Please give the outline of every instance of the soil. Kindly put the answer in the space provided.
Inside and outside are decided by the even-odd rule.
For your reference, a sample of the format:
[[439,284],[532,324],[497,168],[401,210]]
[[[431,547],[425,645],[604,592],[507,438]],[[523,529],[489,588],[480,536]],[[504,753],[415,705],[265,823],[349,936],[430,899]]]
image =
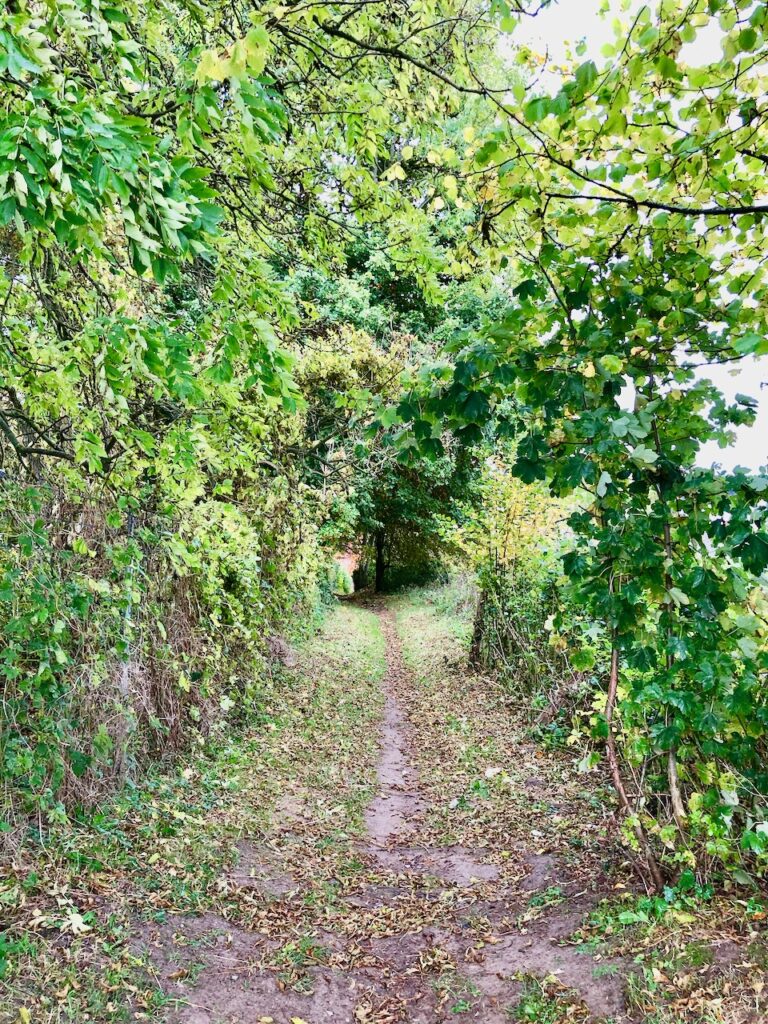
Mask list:
[[[221,882],[229,890],[243,892],[258,910],[247,928],[214,914],[173,917],[160,924],[144,925],[142,939],[164,991],[179,1002],[167,1019],[178,1024],[316,1024],[388,1024],[399,1021],[427,1024],[449,1020],[510,1024],[527,975],[547,977],[559,988],[571,990],[577,1009],[574,1021],[610,1017],[615,1023],[627,1019],[623,995],[628,965],[594,956],[566,941],[601,894],[575,894],[566,870],[556,855],[539,852],[535,835],[521,853],[522,877],[504,871],[489,849],[431,843],[424,823],[430,804],[419,778],[417,740],[407,714],[414,681],[405,665],[392,613],[385,606],[378,610],[388,650],[377,787],[366,813],[367,838],[354,844],[351,852],[365,864],[365,874],[351,884],[339,882],[335,914],[322,916],[310,906],[306,867],[298,856],[306,840],[304,818],[288,806],[279,835],[268,843],[242,840],[238,863]],[[557,884],[570,898],[528,921],[524,914],[532,894],[544,893]],[[286,966],[285,951],[303,944],[300,963]],[[537,790],[536,778],[525,789]]]

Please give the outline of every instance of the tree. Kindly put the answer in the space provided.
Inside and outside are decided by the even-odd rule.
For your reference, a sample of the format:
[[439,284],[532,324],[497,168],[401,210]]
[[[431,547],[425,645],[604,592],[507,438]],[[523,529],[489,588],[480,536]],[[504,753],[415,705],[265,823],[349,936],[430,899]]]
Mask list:
[[[315,485],[323,428],[295,376],[301,308],[289,279],[300,265],[326,269],[342,262],[351,240],[369,224],[379,229],[391,260],[432,281],[444,258],[429,244],[430,218],[404,201],[398,176],[383,177],[399,145],[454,102],[423,71],[388,50],[399,31],[392,12],[362,2],[353,8],[265,5],[132,2],[109,8],[84,0],[39,5],[18,0],[0,13],[0,137],[0,312],[4,342],[0,361],[1,567],[6,701],[0,741],[5,765],[24,804],[50,822],[64,819],[64,805],[114,784],[149,750],[215,729],[251,701],[267,634],[298,604],[309,611],[325,557],[319,535],[335,490]],[[459,31],[474,20],[464,9],[412,5],[413,50],[448,68],[457,63]]]
[[[0,189],[2,355],[0,359],[0,455],[3,473],[4,676],[12,689],[4,738],[6,761],[39,807],[60,818],[60,787],[110,757],[83,743],[76,700],[62,713],[73,677],[117,678],[120,738],[131,733],[130,668],[184,610],[186,627],[169,644],[168,705],[193,717],[249,691],[236,666],[255,665],[261,639],[248,611],[263,609],[263,633],[297,600],[309,600],[330,515],[340,514],[339,537],[357,515],[369,534],[389,522],[401,538],[414,522],[426,529],[466,481],[456,438],[471,452],[491,436],[516,435],[515,473],[583,502],[571,521],[577,541],[566,563],[574,595],[610,637],[601,733],[621,804],[656,885],[655,851],[673,846],[672,865],[687,863],[691,835],[712,854],[735,863],[734,835],[752,860],[765,854],[764,810],[765,614],[760,578],[768,563],[764,477],[698,469],[697,450],[755,417],[752,398],[726,403],[702,373],[708,364],[765,354],[765,6],[746,0],[673,0],[637,6],[602,59],[575,63],[550,95],[530,81],[538,58],[520,47],[512,68],[497,48],[497,14],[505,33],[549,4],[464,5],[453,0],[304,5],[180,2],[102,7],[86,0],[37,5],[17,0],[0,13],[0,73],[3,83]],[[318,320],[344,306],[328,300],[328,275],[342,272],[357,323],[387,350],[402,333],[416,333],[411,362],[418,364],[438,340],[445,348],[432,368],[413,366],[400,397],[376,375],[371,389],[354,350],[337,370],[305,359]],[[703,30],[719,32],[722,52],[705,66],[692,66],[686,47]],[[104,636],[104,657],[87,663],[88,633]],[[161,627],[137,614],[141,593],[158,608]],[[172,734],[179,719],[154,713],[150,730]],[[341,512],[339,498],[354,491],[368,503]],[[448,324],[435,313],[444,298],[452,305]],[[223,664],[236,682],[217,692]],[[362,429],[378,407],[380,431]]]
[[[765,352],[764,205],[760,200],[768,154],[759,99],[767,13],[762,5],[716,1],[638,6],[601,67],[589,60],[572,70],[556,95],[529,97],[523,84],[510,95],[483,90],[500,119],[493,131],[468,143],[458,194],[476,205],[475,238],[486,246],[483,259],[470,241],[465,252],[487,268],[504,268],[514,284],[515,306],[505,318],[450,349],[451,368],[441,365],[397,410],[418,436],[433,436],[436,423],[473,442],[491,421],[518,436],[515,471],[523,481],[547,480],[554,494],[583,494],[585,508],[570,518],[578,542],[565,564],[576,595],[611,636],[612,656],[605,672],[606,708],[600,725],[617,791],[655,884],[661,883],[648,833],[671,845],[683,831],[698,837],[709,853],[733,859],[732,835],[750,852],[763,850],[752,824],[762,813],[766,651],[759,577],[768,564],[764,493],[766,477],[698,469],[695,456],[708,439],[728,444],[732,425],[753,422],[755,402],[745,395],[729,406],[700,372],[709,364]],[[704,68],[687,65],[684,46],[709,25],[720,27],[722,55]],[[682,840],[675,857],[684,864],[693,856]],[[623,766],[617,752],[616,731],[623,743]]]

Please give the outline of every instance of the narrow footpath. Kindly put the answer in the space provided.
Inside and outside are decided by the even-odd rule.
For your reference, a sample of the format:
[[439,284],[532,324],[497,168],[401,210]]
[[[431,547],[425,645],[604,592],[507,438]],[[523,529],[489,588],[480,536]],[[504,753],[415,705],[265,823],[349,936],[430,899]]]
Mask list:
[[[548,801],[548,779],[536,773],[541,767],[534,747],[504,751],[511,738],[504,713],[479,681],[467,682],[464,666],[447,662],[460,655],[454,637],[441,635],[435,624],[414,622],[411,608],[399,617],[390,605],[374,607],[384,641],[385,667],[378,684],[382,695],[374,790],[364,813],[362,835],[328,833],[329,802],[303,800],[295,792],[281,801],[273,828],[259,842],[250,838],[238,844],[239,858],[222,883],[229,892],[261,905],[244,927],[242,909],[231,921],[211,912],[144,929],[143,937],[165,992],[182,1000],[169,1019],[184,1024],[323,1024],[387,1024],[398,1021],[426,1024],[446,1020],[508,1024],[523,999],[568,1011],[568,1020],[624,1019],[624,965],[565,941],[606,888],[583,876],[579,857],[562,862],[541,827],[543,814],[555,819],[556,842],[561,845],[564,819]],[[491,751],[501,760],[475,779],[473,759]],[[502,804],[516,816],[530,806],[533,813],[506,834]],[[453,816],[466,838],[458,842],[445,821]],[[525,801],[513,800],[515,781],[520,780]],[[425,672],[415,674],[407,660],[418,659]],[[583,821],[577,826],[582,836],[590,834]],[[346,615],[371,615],[351,608]],[[407,632],[408,653],[400,637]]]
[[[610,784],[602,771],[579,771],[577,748],[567,745],[568,720],[542,721],[532,699],[509,682],[478,676],[466,667],[469,602],[452,589],[411,592],[372,605],[358,600],[338,603],[317,633],[292,651],[282,642],[283,660],[263,673],[245,731],[222,734],[123,791],[91,822],[67,833],[66,851],[20,848],[0,893],[6,932],[0,943],[0,1024],[437,1024],[449,1021],[483,1024],[753,1024],[763,1020],[768,979],[768,943],[761,925],[766,913],[758,899],[670,889],[650,899],[639,889],[617,827]],[[3,972],[2,950],[13,954]]]

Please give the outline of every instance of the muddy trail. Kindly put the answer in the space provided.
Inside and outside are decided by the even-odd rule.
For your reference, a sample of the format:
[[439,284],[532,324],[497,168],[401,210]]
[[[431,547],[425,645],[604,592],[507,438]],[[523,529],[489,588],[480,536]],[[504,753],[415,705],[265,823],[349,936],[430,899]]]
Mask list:
[[372,605],[358,599],[329,608],[320,626],[295,645],[274,644],[279,659],[254,680],[254,701],[240,728],[226,729],[129,789],[82,827],[66,833],[66,848],[19,847],[0,889],[0,1024],[328,1024],[430,1024],[448,1021],[500,1024],[757,1024],[768,1019],[768,908],[751,893],[674,890],[650,897],[639,888],[622,836],[607,772],[583,765],[583,749],[568,743],[570,719],[541,716],[542,701],[514,680],[476,674],[467,665],[472,603],[460,586],[417,589]]
[[[489,826],[469,813],[468,841],[454,841],[438,823],[461,801],[445,800],[445,780],[431,771],[447,754],[438,744],[447,730],[440,714],[459,710],[448,692],[434,722],[424,712],[425,693],[406,664],[394,614],[388,606],[374,606],[385,645],[386,668],[380,683],[383,694],[374,791],[364,811],[365,834],[332,843],[328,838],[329,806],[320,811],[293,793],[282,798],[277,826],[264,836],[239,841],[237,862],[219,883],[231,912],[176,916],[142,927],[141,942],[167,998],[179,1001],[167,1018],[180,1024],[347,1024],[389,1024],[400,1020],[421,1024],[449,1020],[509,1023],[534,983],[537,996],[567,1011],[568,1020],[629,1020],[624,999],[626,964],[567,941],[586,914],[610,888],[594,862],[566,864],[542,842],[541,811],[559,817],[538,791],[547,780],[526,775],[538,755],[530,746],[520,750],[518,783],[523,804],[507,799],[511,825],[493,816],[497,834],[488,836]],[[461,666],[444,667],[441,652],[432,650],[440,669],[460,681]],[[533,820],[517,813],[519,805],[536,807]]]

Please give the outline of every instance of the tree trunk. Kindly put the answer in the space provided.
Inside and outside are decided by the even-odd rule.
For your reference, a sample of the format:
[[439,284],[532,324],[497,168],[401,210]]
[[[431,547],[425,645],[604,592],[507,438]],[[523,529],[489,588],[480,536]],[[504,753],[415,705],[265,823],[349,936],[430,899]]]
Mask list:
[[469,661],[470,666],[478,669],[481,665],[481,648],[485,623],[485,609],[487,598],[487,592],[483,589],[480,593],[474,619],[472,638],[470,646]]
[[609,766],[620,805],[626,816],[633,820],[632,826],[642,854],[656,890],[661,891],[664,881],[659,867],[640,819],[631,807],[621,775],[613,730],[613,716],[617,695],[619,672],[619,650],[614,646],[611,655],[611,663],[605,716],[607,728],[606,747]]
[[382,528],[375,533],[375,581],[374,588],[376,593],[380,593],[383,589],[385,572],[386,566],[384,556],[385,533]]

